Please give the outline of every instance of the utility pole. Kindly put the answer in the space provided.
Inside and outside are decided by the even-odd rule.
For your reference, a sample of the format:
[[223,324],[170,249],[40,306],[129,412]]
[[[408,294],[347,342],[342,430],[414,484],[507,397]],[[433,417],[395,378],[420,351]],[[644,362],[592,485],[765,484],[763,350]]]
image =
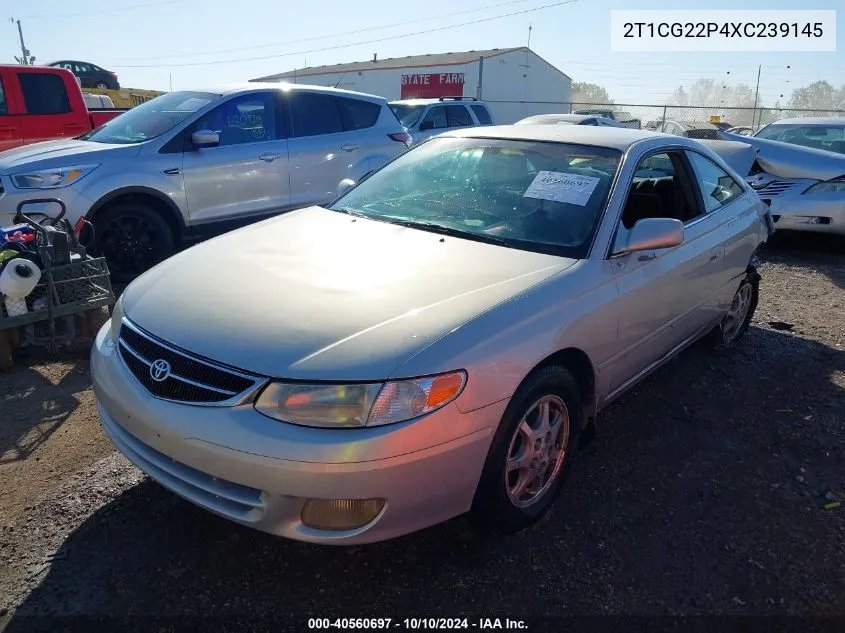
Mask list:
[[34,57],[30,58],[29,52],[26,48],[22,31],[22,28],[20,20],[16,20],[12,18],[9,20],[12,22],[16,22],[19,35],[22,56],[19,58],[16,57],[20,64],[25,65],[31,65],[34,61]]
[[758,72],[755,93],[754,109],[752,113],[752,131],[754,128],[754,119],[756,119],[759,90],[761,71],[762,66],[758,64]]

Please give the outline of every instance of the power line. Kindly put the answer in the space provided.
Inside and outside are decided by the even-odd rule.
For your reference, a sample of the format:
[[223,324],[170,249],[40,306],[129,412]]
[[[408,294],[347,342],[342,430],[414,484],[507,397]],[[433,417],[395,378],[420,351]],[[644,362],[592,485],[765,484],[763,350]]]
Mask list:
[[414,32],[357,42],[287,53],[280,53],[262,56],[202,62],[192,62],[172,64],[143,64],[139,65],[111,64],[114,68],[152,68],[202,66],[243,62],[294,56],[340,49],[387,41],[462,27],[533,12],[573,3],[580,0],[563,0],[557,2],[529,9],[522,10],[467,22],[433,28]]
[[181,3],[186,0],[162,0],[157,2],[147,3],[118,7],[104,8],[93,11],[84,11],[71,13],[57,14],[47,14],[32,16],[28,16],[21,19],[30,20],[39,20],[59,18],[66,18],[99,15],[105,13],[110,13],[135,9],[140,8],[146,8],[165,5]]
[[140,58],[125,58],[126,61],[133,61],[180,58],[219,53],[227,53],[251,50],[256,50],[307,42],[321,40],[367,32],[381,30],[460,15],[477,12],[500,7],[528,2],[531,0],[510,0],[508,1],[450,13],[389,24],[307,38],[245,47],[226,49],[217,49],[180,54],[162,55]]

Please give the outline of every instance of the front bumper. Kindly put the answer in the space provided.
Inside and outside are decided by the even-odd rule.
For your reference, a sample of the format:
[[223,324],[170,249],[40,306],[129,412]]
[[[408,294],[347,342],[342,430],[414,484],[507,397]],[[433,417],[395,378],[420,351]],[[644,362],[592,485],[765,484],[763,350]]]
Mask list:
[[770,212],[774,221],[777,231],[798,231],[845,235],[845,195],[839,200],[834,199],[818,200],[809,195],[792,194],[771,198]]
[[[100,331],[92,352],[91,374],[103,427],[116,446],[140,469],[175,493],[220,516],[266,532],[303,541],[331,544],[358,544],[379,541],[409,533],[462,514],[470,508],[495,427],[504,412],[506,400],[464,415],[453,404],[413,422],[368,429],[321,429],[301,427],[272,420],[256,412],[250,404],[231,407],[190,406],[157,399],[150,395],[126,368],[116,351],[108,324]],[[370,523],[354,530],[336,531],[314,529],[302,523],[300,514],[306,499],[386,499],[384,510]]]
[[[66,218],[73,224],[81,217],[85,216],[93,205],[92,201],[71,186],[53,189],[19,189],[13,185],[9,176],[0,174],[0,227],[12,225],[19,203],[38,198],[57,198],[66,204],[67,212]],[[32,213],[41,212],[53,217],[60,211],[58,205],[52,204],[43,204],[39,205],[27,205],[24,209],[24,213]]]

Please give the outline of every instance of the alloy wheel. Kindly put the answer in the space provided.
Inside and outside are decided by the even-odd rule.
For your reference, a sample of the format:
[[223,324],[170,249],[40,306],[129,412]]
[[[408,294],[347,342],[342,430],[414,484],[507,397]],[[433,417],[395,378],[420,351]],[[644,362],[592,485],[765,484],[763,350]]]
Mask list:
[[106,259],[113,272],[135,275],[140,274],[168,256],[168,250],[166,242],[158,232],[158,228],[143,217],[131,214],[121,214],[107,220],[99,230],[97,238],[100,252]]
[[509,500],[515,507],[526,508],[540,501],[552,486],[560,473],[563,462],[569,449],[570,419],[568,410],[563,400],[556,395],[545,395],[537,400],[529,407],[517,426],[509,445],[505,473],[505,484]]
[[722,325],[723,341],[728,344],[736,340],[741,332],[745,322],[751,305],[753,289],[750,283],[743,283],[738,290],[724,319]]

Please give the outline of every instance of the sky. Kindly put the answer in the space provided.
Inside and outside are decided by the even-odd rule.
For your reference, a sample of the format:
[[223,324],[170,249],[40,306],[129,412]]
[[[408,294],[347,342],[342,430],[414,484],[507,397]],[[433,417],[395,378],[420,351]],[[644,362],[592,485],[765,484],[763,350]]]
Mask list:
[[610,51],[610,10],[615,9],[807,9],[800,0],[712,0],[705,5],[689,0],[574,0],[562,5],[559,0],[432,0],[401,2],[382,0],[311,0],[305,3],[270,0],[84,0],[33,0],[6,6],[0,28],[0,63],[12,63],[21,50],[13,18],[21,20],[26,44],[37,63],[76,58],[116,71],[122,86],[157,90],[184,89],[242,80],[308,66],[370,60],[375,52],[379,58],[526,45],[531,26],[530,48],[575,80],[602,84],[618,104],[662,104],[679,85],[689,86],[700,78],[722,79],[729,85],[743,82],[754,87],[761,64],[760,103],[771,106],[782,94],[784,103],[793,89],[825,78],[837,87],[845,85],[845,7],[840,0],[814,0],[811,9],[840,9],[837,15],[837,53],[619,53]]

